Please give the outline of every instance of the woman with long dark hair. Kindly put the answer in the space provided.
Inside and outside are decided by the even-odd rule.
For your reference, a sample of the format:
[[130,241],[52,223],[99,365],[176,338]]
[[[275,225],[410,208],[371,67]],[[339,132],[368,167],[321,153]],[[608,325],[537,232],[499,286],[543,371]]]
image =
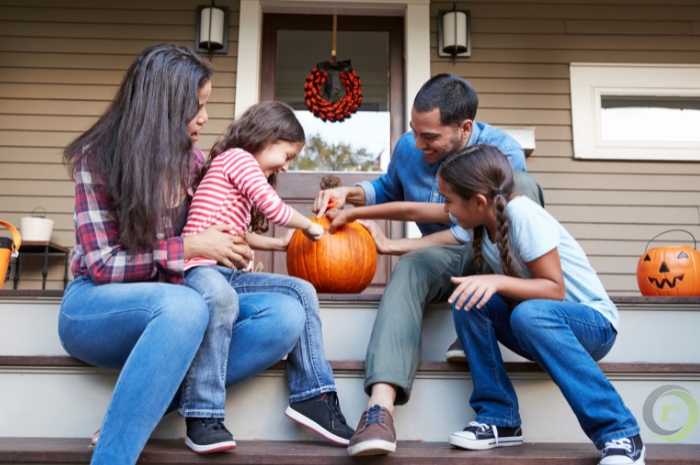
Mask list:
[[[204,162],[203,154],[193,146],[207,120],[205,105],[211,91],[212,68],[189,49],[172,45],[160,45],[146,48],[128,70],[115,99],[101,118],[64,151],[64,159],[76,183],[75,231],[77,239],[70,264],[75,278],[65,292],[59,319],[59,337],[68,353],[92,365],[122,370],[102,424],[100,435],[91,464],[134,464],[153,429],[171,404],[200,344],[209,320],[207,305],[199,293],[182,285],[185,258],[205,257],[232,268],[243,268],[252,255],[244,239],[227,233],[229,226],[218,225],[184,238],[179,237],[185,222],[195,174]],[[303,331],[305,315],[299,300],[283,294],[243,294],[239,301],[241,311],[233,328],[226,382],[229,386],[272,365],[293,349]]]

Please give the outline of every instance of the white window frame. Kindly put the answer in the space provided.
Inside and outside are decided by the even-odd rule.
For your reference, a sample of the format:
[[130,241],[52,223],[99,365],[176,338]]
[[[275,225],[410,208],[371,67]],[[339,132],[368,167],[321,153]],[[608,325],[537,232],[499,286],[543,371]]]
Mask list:
[[[615,96],[700,97],[700,65],[656,64],[616,64],[570,63],[570,75],[574,158],[585,159],[686,161],[700,161],[700,142],[640,141],[611,141],[602,139],[601,118],[601,96]],[[652,121],[648,130],[654,130]]]

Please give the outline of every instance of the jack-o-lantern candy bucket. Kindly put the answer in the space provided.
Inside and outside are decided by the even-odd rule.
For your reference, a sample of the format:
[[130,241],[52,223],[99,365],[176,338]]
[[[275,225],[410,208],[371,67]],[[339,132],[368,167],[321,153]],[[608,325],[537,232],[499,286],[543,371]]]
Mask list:
[[[665,231],[652,238],[648,243],[644,253],[639,260],[637,270],[637,279],[639,288],[643,296],[700,296],[700,253],[696,249],[695,237],[687,230],[673,230]],[[688,233],[693,239],[695,247],[683,246],[675,246],[659,247],[647,250],[650,243],[658,237],[671,231],[680,231]]]

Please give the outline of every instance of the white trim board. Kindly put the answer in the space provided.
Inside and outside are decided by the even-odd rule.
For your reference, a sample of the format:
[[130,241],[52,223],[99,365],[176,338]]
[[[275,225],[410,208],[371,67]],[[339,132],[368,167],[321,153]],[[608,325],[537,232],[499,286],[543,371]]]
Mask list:
[[[680,97],[700,97],[700,65],[658,64],[616,64],[570,63],[570,75],[574,158],[587,159],[687,161],[700,160],[700,142],[628,141],[607,141],[602,139],[601,120],[601,96]],[[648,130],[655,131],[654,122],[650,120]]]
[[238,66],[235,102],[235,114],[239,117],[247,108],[260,101],[260,81],[262,26],[262,13],[330,14],[335,12],[343,14],[404,16],[405,20],[404,34],[405,46],[404,50],[405,62],[405,122],[410,121],[410,110],[415,96],[420,88],[430,77],[430,0],[387,0],[362,2],[339,0],[332,1],[318,0],[241,0],[238,48]]

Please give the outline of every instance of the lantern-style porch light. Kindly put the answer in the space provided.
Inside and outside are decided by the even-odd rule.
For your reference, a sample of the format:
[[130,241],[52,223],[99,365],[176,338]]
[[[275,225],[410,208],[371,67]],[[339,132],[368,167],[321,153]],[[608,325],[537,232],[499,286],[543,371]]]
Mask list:
[[457,10],[455,5],[452,10],[447,11],[443,10],[439,11],[438,22],[438,56],[451,56],[454,60],[458,57],[469,57],[471,53],[470,28],[470,12],[467,10]]
[[228,7],[223,7],[215,6],[213,0],[210,6],[198,6],[197,15],[195,43],[195,51],[205,53],[209,53],[210,58],[213,53],[222,54],[226,54],[228,49],[228,28],[229,22],[228,18],[229,14]]

